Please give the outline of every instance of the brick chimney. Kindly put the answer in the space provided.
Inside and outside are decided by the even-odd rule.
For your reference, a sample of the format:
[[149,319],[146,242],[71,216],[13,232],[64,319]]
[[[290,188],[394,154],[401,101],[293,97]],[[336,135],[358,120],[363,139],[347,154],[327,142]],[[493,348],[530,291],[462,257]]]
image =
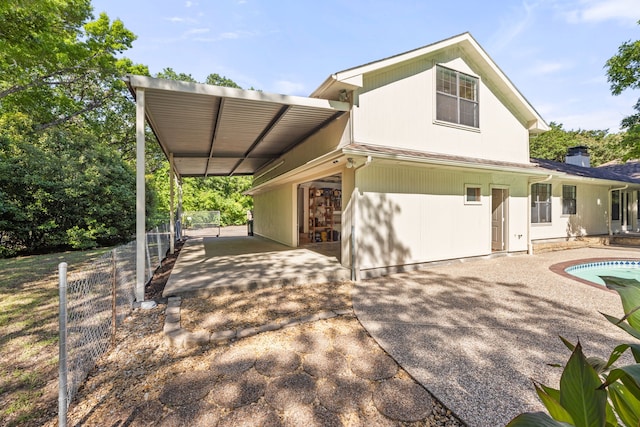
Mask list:
[[565,163],[578,166],[585,167],[590,167],[590,157],[587,146],[576,146],[568,148],[567,153],[565,160]]

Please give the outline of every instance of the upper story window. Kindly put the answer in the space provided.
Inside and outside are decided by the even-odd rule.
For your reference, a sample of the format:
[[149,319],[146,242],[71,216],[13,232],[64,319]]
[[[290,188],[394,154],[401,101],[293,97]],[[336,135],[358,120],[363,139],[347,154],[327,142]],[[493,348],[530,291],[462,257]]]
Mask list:
[[437,65],[437,81],[436,90],[437,94],[436,105],[436,119],[462,125],[479,128],[478,81],[478,79],[474,77],[443,67]]

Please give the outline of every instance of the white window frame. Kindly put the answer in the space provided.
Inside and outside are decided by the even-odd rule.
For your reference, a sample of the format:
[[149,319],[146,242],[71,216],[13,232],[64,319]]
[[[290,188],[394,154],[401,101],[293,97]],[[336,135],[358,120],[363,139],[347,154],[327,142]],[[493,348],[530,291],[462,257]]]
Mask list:
[[[434,93],[435,91],[434,104],[434,123],[479,132],[480,130],[480,114],[479,110],[480,104],[479,98],[480,82],[480,78],[439,64],[435,64]],[[456,108],[456,117],[455,121],[442,118],[438,118],[439,109],[438,108],[439,103],[438,99],[440,96],[455,99]],[[438,90],[438,77],[440,69],[448,71],[455,74],[455,87],[456,93],[452,94]],[[472,125],[461,123],[460,115],[461,109],[461,100],[468,103],[472,103],[475,107],[475,124]],[[473,80],[475,83],[475,99],[471,100],[466,98],[461,98],[460,93],[460,76]]]
[[[552,209],[553,193],[552,194],[553,189],[552,184],[548,183],[535,183],[530,185],[531,202],[531,206],[529,206],[531,213],[530,220],[531,224],[544,225],[551,225],[553,221],[553,211]],[[548,200],[544,201],[534,200],[534,196],[533,191],[534,186],[548,186]],[[541,207],[548,210],[548,215],[549,221],[540,221],[540,211]],[[534,213],[533,215],[534,204],[538,204],[534,207],[538,210],[537,221],[534,221]]]
[[[465,184],[464,187],[464,204],[467,205],[482,205],[482,186],[478,184]],[[479,199],[477,200],[469,200],[468,197],[468,190],[470,189],[476,189],[478,194]]]
[[[568,216],[577,214],[577,187],[576,185],[568,184],[563,184],[562,187],[562,215],[564,216]],[[574,191],[574,198],[572,199],[566,199],[565,196],[565,187],[573,187]],[[574,204],[573,205],[573,213],[567,213],[565,212],[566,208],[565,203],[566,200],[573,200]]]

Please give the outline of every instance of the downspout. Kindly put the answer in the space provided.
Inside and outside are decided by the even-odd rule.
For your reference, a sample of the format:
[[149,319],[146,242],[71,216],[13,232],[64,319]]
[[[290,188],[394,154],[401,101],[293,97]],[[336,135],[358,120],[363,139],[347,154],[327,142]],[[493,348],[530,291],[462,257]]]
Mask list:
[[[623,190],[627,189],[629,185],[627,183],[625,186],[617,188],[612,188],[608,190],[608,204],[607,208],[608,214],[607,218],[608,222],[608,233],[610,237],[613,234],[612,231],[612,214],[611,210],[612,202],[612,192],[615,191]],[[620,205],[620,213],[624,212],[622,209],[622,205]],[[620,197],[620,202],[622,199],[622,197]]]
[[527,245],[528,249],[527,252],[529,255],[533,255],[533,247],[531,237],[531,185],[538,183],[546,182],[552,179],[553,175],[551,174],[544,178],[536,180],[530,180],[528,183],[528,195],[527,218]]
[[357,184],[357,171],[370,165],[372,161],[372,157],[368,155],[365,163],[354,168],[354,189],[352,196],[353,205],[351,223],[351,281],[359,281],[360,277],[359,270],[356,265],[357,256],[356,252],[356,241],[355,228],[357,215],[356,215],[359,203],[359,190]]

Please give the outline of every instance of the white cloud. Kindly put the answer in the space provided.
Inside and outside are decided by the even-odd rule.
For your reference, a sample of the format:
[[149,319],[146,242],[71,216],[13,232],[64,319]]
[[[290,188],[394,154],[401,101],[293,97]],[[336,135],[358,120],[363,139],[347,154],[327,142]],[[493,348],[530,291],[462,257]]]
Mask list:
[[189,8],[194,4],[190,1],[186,1],[185,3],[185,7]]
[[166,20],[173,23],[195,23],[196,21],[190,18],[186,18],[175,16],[173,17],[165,18],[165,20]]
[[305,85],[301,83],[285,80],[279,80],[275,82],[274,86],[277,92],[290,95],[298,95],[305,94]]
[[571,23],[593,22],[594,23],[611,20],[616,20],[627,24],[634,25],[640,18],[640,6],[637,0],[580,0],[579,4],[573,9],[566,13],[567,20]]
[[528,28],[530,27],[534,19],[534,12],[538,4],[534,2],[530,3],[524,1],[518,9],[514,9],[506,16],[502,17],[500,26],[492,37],[491,48],[490,50],[495,53],[503,49]]

